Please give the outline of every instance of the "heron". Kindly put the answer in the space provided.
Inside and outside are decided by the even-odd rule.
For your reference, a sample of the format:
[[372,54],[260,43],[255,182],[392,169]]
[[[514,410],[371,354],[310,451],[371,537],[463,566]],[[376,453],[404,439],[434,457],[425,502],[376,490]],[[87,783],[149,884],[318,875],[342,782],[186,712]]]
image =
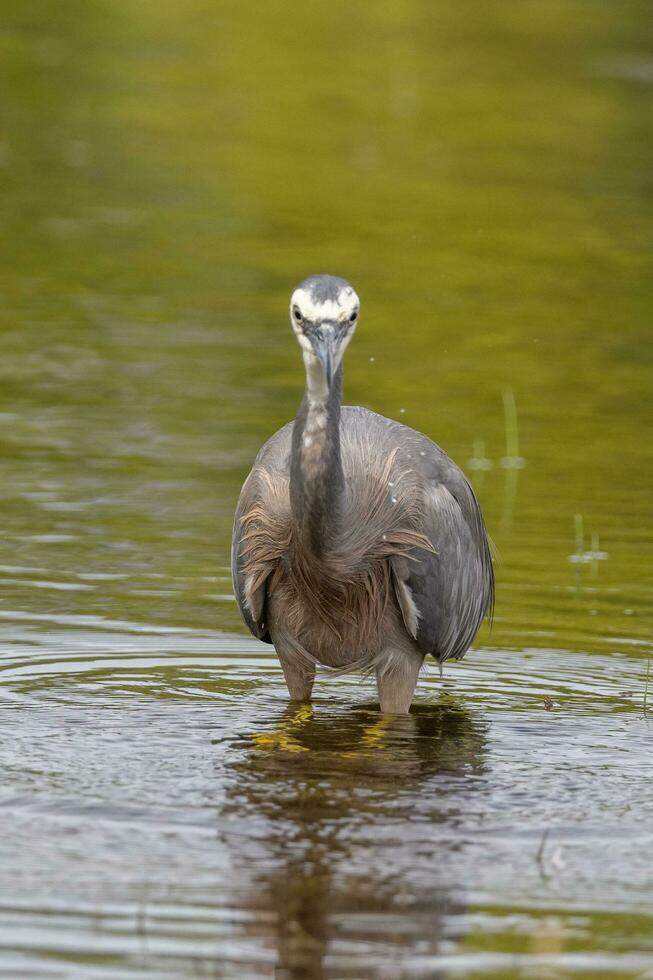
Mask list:
[[305,391],[295,420],[282,427],[263,445],[242,488],[236,509],[232,546],[233,589],[244,621],[257,639],[274,644],[291,700],[310,702],[317,666],[375,674],[381,712],[402,715],[409,712],[424,659],[430,654],[439,664],[464,657],[486,615],[491,617],[494,600],[494,575],[490,545],[482,513],[470,483],[452,459],[424,434],[363,407],[342,406],[343,357],[359,322],[360,298],[347,280],[333,275],[311,275],[291,293],[290,320],[305,366]]

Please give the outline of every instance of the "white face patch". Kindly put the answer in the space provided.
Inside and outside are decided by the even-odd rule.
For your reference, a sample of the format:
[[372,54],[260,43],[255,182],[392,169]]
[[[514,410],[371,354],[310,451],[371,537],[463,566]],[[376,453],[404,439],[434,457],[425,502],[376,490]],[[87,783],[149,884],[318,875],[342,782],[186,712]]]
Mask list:
[[[306,371],[309,396],[316,403],[325,402],[328,397],[328,392],[321,363],[305,330],[305,323],[317,325],[330,321],[346,325],[346,329],[341,331],[334,361],[334,371],[338,369],[345,351],[355,330],[357,317],[351,320],[352,315],[358,313],[360,302],[355,290],[348,284],[340,289],[337,299],[330,299],[321,302],[314,300],[310,290],[299,287],[292,293],[290,307],[290,318],[293,329],[302,350]],[[300,322],[296,317],[296,310],[300,315]]]
[[300,310],[303,320],[315,323],[325,320],[333,320],[345,323],[359,307],[360,303],[359,298],[351,286],[345,286],[340,291],[337,300],[327,300],[323,302],[314,301],[310,292],[300,287],[293,292],[290,305],[292,326],[299,340],[303,335],[302,325],[295,320],[292,312],[295,307]]

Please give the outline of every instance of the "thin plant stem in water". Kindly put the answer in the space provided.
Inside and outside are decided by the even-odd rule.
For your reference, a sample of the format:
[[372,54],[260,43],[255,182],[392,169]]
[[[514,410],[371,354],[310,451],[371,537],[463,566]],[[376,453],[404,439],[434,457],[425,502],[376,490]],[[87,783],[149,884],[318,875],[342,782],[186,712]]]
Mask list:
[[576,552],[580,559],[584,553],[584,535],[583,514],[575,514],[574,518],[575,538]]
[[592,532],[591,537],[591,547],[592,559],[590,567],[590,574],[592,579],[596,579],[598,576],[599,563],[597,557],[599,554],[600,547],[599,536],[597,532]]
[[536,859],[541,877],[546,880],[548,877],[544,862],[544,854],[547,841],[549,834],[549,828],[546,828],[543,832],[539,847],[536,855]]
[[525,461],[519,454],[519,442],[517,408],[513,390],[511,387],[505,387],[502,393],[503,400],[506,452],[500,463],[506,472],[504,487],[503,508],[501,524],[505,527],[509,527],[512,523],[516,498],[518,475],[518,470],[525,466]]
[[582,566],[589,563],[591,579],[598,579],[599,562],[609,558],[608,552],[600,550],[600,541],[598,532],[592,531],[590,537],[590,550],[585,550],[584,521],[582,514],[574,514],[574,529],[575,549],[573,553],[568,556],[568,560],[576,566],[576,591],[581,592]]
[[648,698],[650,675],[651,660],[650,657],[647,661],[647,667],[645,685],[643,705],[645,715],[648,711]]
[[473,442],[473,455],[468,461],[468,466],[474,473],[473,480],[475,488],[480,491],[483,485],[486,471],[492,468],[492,461],[485,456],[485,441],[481,438],[475,438]]
[[582,514],[574,514],[574,520],[575,542],[575,553],[577,557],[576,570],[576,592],[581,593],[582,577],[582,562],[585,550],[584,545],[584,523]]
[[509,387],[503,389],[502,395],[503,395],[504,414],[506,445],[506,458],[513,460],[519,458],[519,448],[518,425],[516,404],[513,389]]

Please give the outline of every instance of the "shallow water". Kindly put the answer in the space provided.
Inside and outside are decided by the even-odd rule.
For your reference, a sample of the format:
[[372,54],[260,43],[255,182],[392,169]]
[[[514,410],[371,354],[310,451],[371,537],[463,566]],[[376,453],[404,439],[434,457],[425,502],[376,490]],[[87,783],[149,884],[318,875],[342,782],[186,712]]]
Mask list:
[[[12,978],[313,978],[653,976],[653,666],[653,573],[650,238],[651,96],[650,14],[645,3],[437,3],[266,5],[72,3],[61,8],[0,3],[0,204],[4,233],[0,242],[0,672],[0,975]],[[238,489],[261,442],[297,409],[302,365],[286,319],[287,293],[300,276],[319,269],[349,276],[363,299],[362,323],[347,355],[347,399],[408,422],[438,440],[471,474],[499,553],[496,618],[463,663],[425,672],[410,719],[381,719],[371,684],[349,677],[320,679],[312,709],[290,709],[274,654],[245,634],[232,598],[228,564],[230,526]]]

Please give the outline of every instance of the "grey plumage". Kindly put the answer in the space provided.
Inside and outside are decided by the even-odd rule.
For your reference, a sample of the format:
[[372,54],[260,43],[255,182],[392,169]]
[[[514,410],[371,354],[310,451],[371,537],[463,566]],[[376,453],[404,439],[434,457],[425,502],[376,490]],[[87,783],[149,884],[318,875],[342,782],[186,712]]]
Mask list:
[[[382,710],[405,711],[409,708],[422,659],[429,653],[440,662],[463,656],[493,605],[494,583],[489,544],[481,512],[470,484],[455,463],[425,435],[363,408],[341,407],[342,355],[355,327],[359,299],[345,280],[320,276],[307,279],[294,291],[290,317],[303,353],[307,376],[307,388],[295,422],[280,429],[261,449],[240,494],[234,526],[232,564],[235,594],[245,622],[256,637],[275,644],[292,697],[310,697],[316,663],[338,668],[376,671]],[[336,371],[326,384],[332,359]]]
[[329,275],[312,275],[303,280],[297,288],[310,291],[312,297],[316,302],[321,303],[331,300],[337,302],[340,292],[347,289],[352,289],[348,281],[340,277]]

